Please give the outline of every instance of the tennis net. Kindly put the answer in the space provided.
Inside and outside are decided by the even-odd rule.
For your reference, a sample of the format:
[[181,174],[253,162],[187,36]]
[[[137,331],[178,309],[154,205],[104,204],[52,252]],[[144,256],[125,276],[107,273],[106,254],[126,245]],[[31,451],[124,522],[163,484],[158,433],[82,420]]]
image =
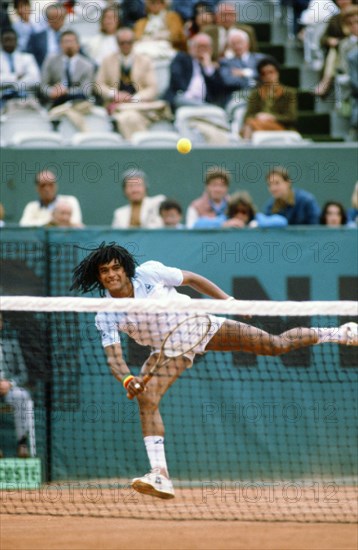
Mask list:
[[[36,456],[25,460],[15,459],[13,420],[8,410],[1,412],[2,448],[5,458],[0,461],[0,497],[3,513],[10,513],[174,519],[199,519],[322,522],[355,522],[357,515],[357,443],[356,432],[357,348],[329,343],[300,348],[279,356],[264,356],[240,352],[211,351],[196,355],[192,368],[186,370],[167,392],[160,403],[160,411],[166,428],[165,449],[170,476],[174,484],[175,498],[167,501],[138,493],[131,486],[131,479],[147,473],[150,468],[143,439],[137,399],[128,400],[124,389],[110,373],[95,321],[97,312],[109,320],[109,334],[113,328],[113,315],[120,315],[132,335],[141,330],[157,332],[159,327],[168,323],[167,332],[186,315],[209,314],[245,322],[274,334],[296,327],[335,327],[355,319],[358,304],[351,302],[270,302],[200,300],[170,302],[155,300],[116,300],[89,298],[4,297],[0,298],[3,321],[2,337],[4,364],[17,347],[21,351],[27,371],[27,386],[31,391],[35,406]],[[137,376],[151,349],[140,345],[125,334],[120,334],[123,353],[131,372]],[[31,480],[33,461],[42,471]],[[148,384],[167,373],[164,366]]]

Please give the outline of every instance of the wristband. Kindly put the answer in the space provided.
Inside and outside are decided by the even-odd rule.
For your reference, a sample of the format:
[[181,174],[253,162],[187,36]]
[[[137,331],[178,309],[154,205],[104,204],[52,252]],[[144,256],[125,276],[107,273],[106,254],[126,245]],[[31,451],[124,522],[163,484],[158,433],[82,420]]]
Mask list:
[[127,387],[130,382],[130,381],[134,379],[134,376],[130,374],[126,376],[122,381],[122,383],[125,389],[127,389]]
[[226,301],[230,301],[235,300],[235,297],[232,297],[232,296],[228,298],[227,297]]

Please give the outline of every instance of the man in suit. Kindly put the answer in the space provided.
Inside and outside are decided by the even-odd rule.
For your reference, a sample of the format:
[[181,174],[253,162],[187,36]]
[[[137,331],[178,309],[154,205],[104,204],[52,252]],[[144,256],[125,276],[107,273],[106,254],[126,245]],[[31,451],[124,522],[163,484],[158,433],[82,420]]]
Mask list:
[[163,97],[170,103],[174,112],[178,107],[185,106],[189,106],[202,105],[206,103],[217,104],[221,103],[222,85],[218,65],[212,61],[212,39],[206,34],[202,33],[198,33],[189,41],[189,53],[179,52],[172,61],[170,68],[170,79],[169,86]]
[[33,55],[17,51],[17,34],[13,29],[9,28],[3,30],[1,34],[0,71],[0,84],[1,88],[0,99],[0,106],[4,107],[9,100],[16,99],[24,100],[35,90],[39,83],[40,79],[40,73]]
[[130,28],[121,28],[117,33],[119,52],[107,56],[101,63],[96,80],[96,91],[103,99],[108,111],[115,119],[119,132],[129,141],[134,133],[140,131],[145,131],[152,122],[169,116],[167,104],[163,101],[156,100],[158,87],[154,67],[150,58],[145,55],[133,52],[134,34]]
[[257,51],[257,40],[255,31],[252,26],[244,24],[238,22],[239,18],[237,11],[237,4],[225,1],[217,3],[215,15],[215,24],[204,26],[202,31],[210,35],[213,42],[213,58],[216,60],[226,56],[231,56],[232,53],[228,47],[227,42],[228,34],[231,29],[236,28],[243,30],[249,35],[250,43],[250,51],[253,52]]
[[39,32],[33,32],[29,38],[26,49],[27,52],[33,54],[40,68],[41,67],[46,57],[51,54],[59,54],[61,50],[60,47],[60,40],[61,34],[65,29],[65,21],[67,13],[63,4],[59,3],[51,4],[46,8],[46,17],[48,25],[46,29]]
[[86,131],[85,119],[84,115],[90,112],[92,106],[88,99],[92,91],[94,76],[94,69],[92,63],[85,57],[79,53],[80,49],[78,38],[75,32],[69,30],[62,33],[60,40],[61,54],[48,55],[42,67],[41,88],[43,97],[49,102],[50,109],[49,114],[51,119],[56,119],[63,116],[67,116],[79,131]]
[[230,58],[225,58],[220,61],[220,74],[228,95],[227,99],[229,100],[233,92],[250,89],[256,86],[258,78],[257,67],[258,62],[264,57],[262,54],[250,52],[250,41],[247,32],[234,28],[228,32],[228,47],[233,51],[234,56]]
[[139,170],[135,170],[131,169],[124,173],[122,182],[123,192],[129,203],[129,204],[115,210],[113,218],[112,227],[121,229],[132,228],[158,228],[163,227],[163,221],[159,213],[160,206],[166,197],[162,194],[151,197],[147,196],[147,185],[145,173]]

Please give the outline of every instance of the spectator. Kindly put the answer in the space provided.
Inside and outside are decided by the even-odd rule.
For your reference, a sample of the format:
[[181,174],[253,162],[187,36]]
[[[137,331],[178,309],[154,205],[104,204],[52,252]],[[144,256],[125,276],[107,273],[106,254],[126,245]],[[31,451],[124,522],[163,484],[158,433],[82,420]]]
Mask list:
[[182,50],[186,48],[186,41],[184,31],[184,24],[180,15],[173,11],[168,10],[168,0],[145,0],[146,16],[136,21],[133,28],[137,42],[135,47],[137,52],[145,53],[155,59],[162,58],[172,58],[175,54],[175,50]]
[[337,227],[341,226],[346,225],[347,221],[347,215],[343,206],[341,203],[334,201],[330,201],[325,203],[320,216],[320,224],[325,225],[331,227]]
[[228,192],[230,181],[230,173],[224,169],[217,167],[209,169],[206,173],[205,178],[205,190],[203,194],[189,205],[186,216],[186,226],[192,229],[199,217],[215,218],[215,217],[224,215],[227,209],[229,197]]
[[161,217],[163,222],[163,226],[166,228],[181,229],[185,227],[182,223],[182,207],[176,200],[168,199],[163,201],[160,205],[159,209],[159,213]]
[[60,54],[61,51],[60,44],[61,33],[65,30],[65,22],[67,13],[65,7],[60,3],[55,3],[47,6],[45,13],[48,25],[46,29],[38,32],[34,32],[30,35],[27,46],[27,52],[33,54],[40,68],[41,67],[46,57],[51,54]]
[[[25,363],[18,340],[14,338],[3,337],[3,319],[0,313],[0,351],[2,359],[0,363],[0,401],[12,407],[14,413],[15,429],[17,441],[17,458],[28,458],[34,454],[35,449],[28,446],[31,439],[34,443],[35,430],[34,425],[34,408],[33,401],[29,392],[25,387],[28,383],[28,377]],[[3,456],[1,449],[0,451],[0,457]]]
[[159,213],[159,209],[160,205],[166,197],[162,194],[151,197],[147,196],[147,183],[145,173],[140,170],[129,170],[123,174],[123,192],[129,203],[128,205],[119,208],[115,210],[112,225],[113,228],[118,228],[122,229],[131,228],[150,228],[148,229],[163,227],[163,223]]
[[52,212],[56,205],[60,200],[64,200],[72,206],[72,213],[71,222],[74,224],[82,224],[82,215],[80,206],[77,198],[71,195],[58,195],[56,177],[51,171],[46,170],[37,173],[35,180],[37,192],[39,196],[39,200],[29,202],[25,208],[19,223],[20,226],[44,226],[50,222]]
[[351,208],[349,208],[347,213],[348,221],[348,225],[352,227],[356,227],[358,223],[358,181],[357,181],[354,188],[351,200]]
[[0,203],[0,228],[5,226],[5,211],[4,207],[2,203]]
[[185,24],[185,34],[189,39],[200,32],[204,26],[213,25],[215,21],[215,11],[213,6],[209,2],[205,1],[197,1],[193,6],[193,10],[191,16]]
[[242,131],[242,138],[250,140],[254,131],[263,130],[286,130],[294,128],[294,124],[297,118],[297,93],[295,89],[285,86],[280,83],[280,70],[277,61],[273,58],[263,58],[258,64],[257,69],[259,76],[259,85],[249,95],[247,101],[248,106],[244,118],[244,125]]
[[255,87],[258,79],[257,66],[258,62],[263,58],[263,54],[253,53],[249,52],[249,37],[247,33],[239,29],[233,28],[228,32],[228,45],[233,53],[233,57],[222,59],[220,63],[220,72],[221,78],[226,88],[229,100],[233,93],[240,90],[244,90]]
[[239,15],[237,11],[238,4],[230,2],[224,0],[216,5],[215,18],[216,24],[205,26],[201,30],[211,36],[213,43],[213,58],[216,60],[226,56],[232,56],[232,52],[227,48],[227,42],[228,32],[233,28],[237,28],[246,32],[250,38],[250,51],[253,52],[257,51],[257,42],[255,30],[252,26],[239,23]]
[[145,131],[151,123],[161,119],[172,118],[166,102],[160,100],[155,101],[158,89],[155,72],[151,59],[144,55],[133,53],[134,33],[130,28],[121,28],[117,33],[117,39],[119,47],[119,53],[112,54],[104,59],[98,71],[96,82],[96,91],[100,94],[106,105],[109,113],[113,115],[120,133],[129,140],[136,131]]
[[320,43],[326,52],[322,78],[315,88],[314,93],[320,97],[325,97],[330,92],[337,64],[338,48],[340,41],[348,35],[349,31],[345,24],[344,19],[345,13],[353,4],[357,5],[357,0],[335,0],[340,10],[340,12],[330,18],[325,32],[322,34]]
[[351,91],[351,108],[350,127],[350,138],[355,142],[358,138],[358,46],[350,51],[347,58],[348,66],[348,72]]
[[0,81],[1,87],[0,104],[0,108],[4,108],[9,100],[15,100],[20,99],[22,102],[30,97],[36,89],[40,80],[40,73],[34,57],[30,54],[17,51],[17,33],[12,29],[4,29],[1,34],[1,40],[2,50],[0,53]]
[[88,40],[85,45],[85,51],[91,59],[95,62],[97,66],[100,65],[104,58],[109,55],[118,51],[118,46],[116,34],[120,26],[120,21],[118,7],[116,6],[110,6],[104,9],[103,9],[100,20],[100,32],[95,35]]
[[164,97],[170,104],[174,112],[178,107],[185,106],[193,106],[202,105],[206,103],[220,104],[223,91],[218,65],[212,61],[212,41],[210,37],[203,33],[197,33],[189,42],[189,53],[181,52],[177,53],[170,66],[170,77],[169,86],[164,95]]
[[264,212],[267,215],[277,214],[286,217],[289,225],[300,225],[319,224],[320,209],[314,196],[306,191],[301,189],[296,189],[292,187],[292,182],[286,169],[282,167],[278,166],[269,171],[266,177],[269,191],[272,197],[266,205]]
[[93,86],[94,70],[92,63],[85,57],[79,53],[80,45],[76,33],[70,30],[62,32],[60,41],[61,49],[61,54],[48,55],[42,67],[41,88],[43,97],[48,101],[50,119],[56,119],[62,116],[66,116],[76,127],[79,131],[86,131],[86,127],[84,115],[91,111],[91,105],[89,98]]
[[335,70],[335,91],[336,109],[342,116],[349,117],[351,114],[352,109],[351,98],[351,79],[349,73],[350,69],[349,60],[349,54],[357,48],[358,44],[358,6],[350,6],[345,12],[343,19],[348,31],[348,36],[340,41],[338,48],[337,64]]
[[213,218],[204,216],[197,219],[193,228],[196,229],[240,228],[249,227],[282,227],[287,225],[287,219],[280,215],[273,215],[267,216],[261,213],[257,213],[251,197],[246,191],[240,191],[231,196],[226,213]]
[[39,13],[35,14],[33,9],[31,7],[31,0],[14,0],[14,7],[17,17],[12,23],[12,28],[16,31],[18,38],[18,49],[23,52],[26,52],[27,45],[31,34],[34,32],[39,32],[46,27],[46,21]]
[[81,223],[74,223],[71,221],[73,213],[73,207],[70,203],[63,199],[59,199],[56,203],[52,211],[51,219],[47,226],[48,227],[61,227],[78,228],[82,228],[85,226]]

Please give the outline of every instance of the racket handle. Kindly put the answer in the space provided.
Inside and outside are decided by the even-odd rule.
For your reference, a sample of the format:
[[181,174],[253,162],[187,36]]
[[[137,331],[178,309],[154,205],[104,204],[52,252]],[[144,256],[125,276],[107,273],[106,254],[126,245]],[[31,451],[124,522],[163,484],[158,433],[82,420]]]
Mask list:
[[[145,375],[142,380],[143,384],[146,385],[150,380],[153,376],[154,373],[149,373]],[[131,396],[128,392],[127,394],[127,398],[131,400],[136,396]]]

